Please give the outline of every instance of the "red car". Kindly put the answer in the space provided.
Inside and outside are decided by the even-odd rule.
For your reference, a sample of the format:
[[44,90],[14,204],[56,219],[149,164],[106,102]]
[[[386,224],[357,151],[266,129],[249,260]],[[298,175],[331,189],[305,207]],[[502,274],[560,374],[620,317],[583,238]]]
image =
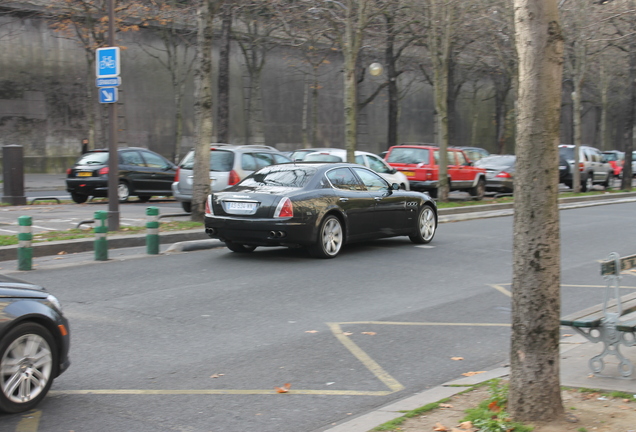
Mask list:
[[603,156],[608,163],[612,166],[613,172],[613,177],[621,177],[624,163],[624,152],[619,151],[615,150],[609,151],[603,151]]
[[[410,183],[411,190],[428,192],[433,197],[437,197],[439,184],[438,180],[439,168],[439,147],[428,145],[405,144],[390,147],[385,159],[388,163],[406,176]],[[485,168],[475,167],[462,150],[450,148],[447,149],[448,165],[447,169],[451,191],[458,190],[467,192],[479,201],[484,196],[486,181]]]

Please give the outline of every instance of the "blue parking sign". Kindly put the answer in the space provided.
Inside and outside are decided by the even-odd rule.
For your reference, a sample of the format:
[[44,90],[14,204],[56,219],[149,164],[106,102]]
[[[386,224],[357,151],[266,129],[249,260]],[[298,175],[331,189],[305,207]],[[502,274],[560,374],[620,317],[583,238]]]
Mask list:
[[96,74],[97,78],[106,78],[115,77],[120,74],[120,52],[119,47],[106,47],[96,49]]
[[118,99],[118,95],[117,88],[113,87],[103,87],[99,89],[99,103],[116,103]]

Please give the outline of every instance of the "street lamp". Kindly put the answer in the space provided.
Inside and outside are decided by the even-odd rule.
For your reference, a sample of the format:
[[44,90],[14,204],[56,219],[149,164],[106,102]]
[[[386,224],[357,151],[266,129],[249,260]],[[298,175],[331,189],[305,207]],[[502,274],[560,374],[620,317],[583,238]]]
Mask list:
[[369,65],[369,73],[373,76],[378,76],[382,74],[383,72],[383,65],[377,62],[375,62]]

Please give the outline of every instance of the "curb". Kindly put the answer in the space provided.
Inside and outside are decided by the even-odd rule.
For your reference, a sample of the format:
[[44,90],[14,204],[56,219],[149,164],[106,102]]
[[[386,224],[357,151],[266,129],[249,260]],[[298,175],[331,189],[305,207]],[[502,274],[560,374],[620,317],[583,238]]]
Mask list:
[[[39,257],[56,255],[62,252],[69,253],[89,252],[94,250],[95,238],[86,238],[49,242],[40,242],[32,243],[33,257]],[[205,240],[210,240],[202,229],[190,230],[160,233],[159,240],[160,244],[167,244],[181,242],[191,242]],[[113,249],[144,246],[146,245],[146,234],[126,235],[113,235],[107,237],[108,248]],[[0,261],[8,261],[17,259],[17,253],[18,245],[0,246]],[[184,245],[182,251],[196,249],[188,249]],[[218,246],[222,244],[217,241]]]

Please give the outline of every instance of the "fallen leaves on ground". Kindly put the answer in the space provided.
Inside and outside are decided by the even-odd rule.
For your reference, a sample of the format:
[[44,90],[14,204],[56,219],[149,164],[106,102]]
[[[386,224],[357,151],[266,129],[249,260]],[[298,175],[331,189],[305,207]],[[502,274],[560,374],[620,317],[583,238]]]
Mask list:
[[286,383],[281,387],[274,386],[276,387],[274,387],[278,394],[279,393],[285,393],[289,392],[291,385],[290,383]]

